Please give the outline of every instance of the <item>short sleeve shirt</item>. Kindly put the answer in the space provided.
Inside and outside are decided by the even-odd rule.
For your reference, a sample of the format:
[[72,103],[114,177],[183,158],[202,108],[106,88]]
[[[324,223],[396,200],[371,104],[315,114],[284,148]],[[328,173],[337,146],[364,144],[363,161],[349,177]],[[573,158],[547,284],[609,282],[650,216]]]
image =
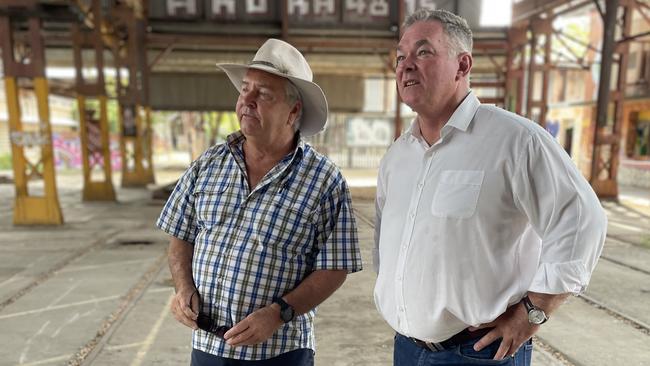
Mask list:
[[[314,270],[345,270],[351,273],[362,269],[356,225],[352,211],[350,194],[346,183],[338,168],[299,137],[296,149],[285,157],[250,192],[247,180],[242,147],[245,138],[239,131],[229,136],[226,143],[214,146],[193,163],[180,179],[165,206],[157,222],[158,227],[172,236],[193,244],[192,273],[202,300],[202,310],[221,325],[232,326],[256,310],[272,303],[273,299],[291,291]],[[245,360],[267,359],[300,348],[315,348],[313,325],[315,308],[282,326],[269,340],[257,345],[232,348],[221,339],[202,330],[194,330],[192,348],[223,357]]]

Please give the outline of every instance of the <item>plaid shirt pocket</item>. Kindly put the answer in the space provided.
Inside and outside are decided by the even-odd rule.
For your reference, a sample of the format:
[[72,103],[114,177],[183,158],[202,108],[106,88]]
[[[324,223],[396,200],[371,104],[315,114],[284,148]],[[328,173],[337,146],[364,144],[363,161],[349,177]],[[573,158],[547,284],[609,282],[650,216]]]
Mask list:
[[227,192],[228,188],[227,184],[222,186],[216,186],[197,189],[193,192],[197,217],[197,223],[201,229],[211,229],[216,226],[224,224],[228,218],[229,213],[233,212],[234,201]]
[[312,240],[314,227],[311,220],[310,212],[296,199],[287,198],[286,195],[278,194],[259,217],[257,225],[257,236],[260,246],[275,258],[292,259],[298,256],[303,256],[311,251],[313,245]]

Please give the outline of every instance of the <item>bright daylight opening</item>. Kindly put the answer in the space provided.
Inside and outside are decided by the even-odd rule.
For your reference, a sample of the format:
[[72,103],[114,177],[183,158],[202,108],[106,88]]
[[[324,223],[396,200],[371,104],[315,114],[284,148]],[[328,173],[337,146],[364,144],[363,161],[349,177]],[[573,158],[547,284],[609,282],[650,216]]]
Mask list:
[[482,0],[480,22],[480,26],[487,27],[496,27],[509,26],[511,22],[512,12],[512,0]]

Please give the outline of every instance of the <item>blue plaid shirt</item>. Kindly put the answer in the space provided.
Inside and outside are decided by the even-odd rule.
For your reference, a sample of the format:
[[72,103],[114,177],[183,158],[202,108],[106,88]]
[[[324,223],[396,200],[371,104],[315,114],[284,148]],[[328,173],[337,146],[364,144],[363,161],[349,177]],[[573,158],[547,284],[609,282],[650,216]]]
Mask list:
[[[338,167],[299,138],[297,148],[272,168],[251,192],[248,185],[242,147],[245,138],[239,131],[229,136],[226,143],[212,147],[193,163],[180,179],[165,206],[157,222],[158,227],[171,235],[194,245],[192,269],[194,280],[203,301],[202,310],[222,325],[232,326],[256,310],[270,304],[274,298],[292,291],[311,272],[322,269],[355,272],[362,269],[355,219],[352,212],[350,193]],[[300,348],[315,349],[313,323],[315,308],[282,326],[269,340],[257,345],[233,348],[220,338],[201,330],[194,331],[192,344],[193,348],[223,357],[245,360],[267,359]]]

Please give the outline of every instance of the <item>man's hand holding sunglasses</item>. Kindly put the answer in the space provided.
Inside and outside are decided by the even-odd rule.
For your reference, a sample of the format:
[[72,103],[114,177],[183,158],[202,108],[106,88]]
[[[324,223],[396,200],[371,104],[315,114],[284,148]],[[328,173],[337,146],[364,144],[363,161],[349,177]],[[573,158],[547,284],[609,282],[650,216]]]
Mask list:
[[257,310],[235,325],[227,332],[225,333],[224,338],[228,344],[235,347],[245,345],[252,345],[260,343],[271,337],[275,331],[281,327],[284,323],[280,316],[280,307],[274,303]]
[[179,288],[172,300],[171,306],[171,310],[176,320],[189,327],[195,330],[198,329],[197,320],[199,309],[199,297],[196,295],[198,290],[194,287],[187,287]]

